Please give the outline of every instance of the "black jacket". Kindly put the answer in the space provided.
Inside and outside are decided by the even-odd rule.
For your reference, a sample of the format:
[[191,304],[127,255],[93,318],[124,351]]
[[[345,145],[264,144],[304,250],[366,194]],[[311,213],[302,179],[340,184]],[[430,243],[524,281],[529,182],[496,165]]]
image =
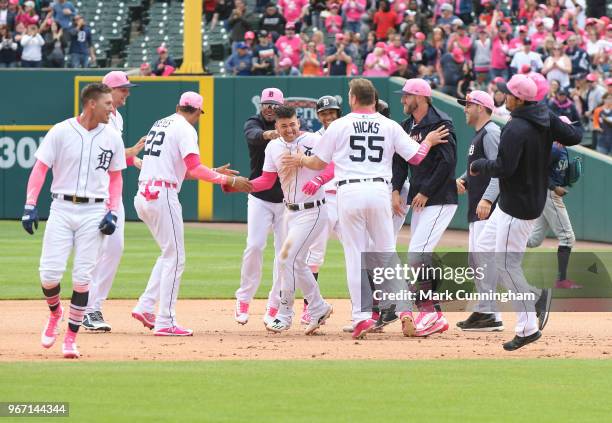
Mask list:
[[429,105],[428,112],[418,125],[413,128],[413,120],[412,116],[401,123],[402,128],[414,139],[419,143],[423,141],[428,133],[443,125],[447,127],[450,131],[447,143],[438,145],[432,148],[424,160],[417,166],[410,165],[400,156],[395,154],[393,160],[393,173],[392,182],[393,190],[400,191],[408,175],[408,167],[410,167],[410,188],[407,201],[409,205],[419,192],[429,198],[425,206],[450,204],[457,204],[457,192],[455,178],[455,168],[457,160],[457,154],[456,137],[451,117]]
[[524,220],[538,219],[544,208],[549,182],[552,141],[555,140],[566,146],[579,144],[582,136],[582,128],[564,123],[542,103],[525,105],[512,112],[511,119],[501,131],[499,150],[497,160],[478,159],[472,163],[471,169],[483,175],[499,178],[500,187],[499,206],[501,210],[513,217]]
[[[261,176],[265,158],[265,150],[269,141],[263,138],[263,132],[275,129],[274,122],[268,122],[264,120],[260,113],[247,119],[244,126],[244,133],[247,143],[249,151],[251,173],[249,179],[254,179]],[[283,201],[283,195],[278,177],[273,187],[269,190],[252,193],[252,195],[262,200],[275,203],[279,203]]]

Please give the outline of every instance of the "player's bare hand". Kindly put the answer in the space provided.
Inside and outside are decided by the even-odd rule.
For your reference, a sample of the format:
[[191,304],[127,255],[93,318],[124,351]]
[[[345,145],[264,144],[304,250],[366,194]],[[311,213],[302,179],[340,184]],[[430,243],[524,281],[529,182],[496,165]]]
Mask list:
[[234,176],[239,175],[240,172],[229,168],[230,164],[231,163],[228,163],[215,169],[216,172],[225,175],[230,176]]
[[278,138],[279,136],[278,132],[275,130],[269,130],[263,132],[263,138],[266,140],[270,140]]
[[141,168],[142,170],[142,160],[140,158],[136,157],[134,157],[134,167],[135,167],[140,170]]
[[427,134],[425,139],[432,147],[444,143],[448,143],[448,140],[444,139],[449,135],[449,131],[446,127],[442,126]]
[[481,220],[487,220],[491,212],[492,203],[487,200],[481,199],[478,204],[476,209],[476,213],[477,217]]
[[456,179],[457,191],[459,195],[461,195],[465,194],[466,191],[465,182],[463,179],[459,178]]
[[288,170],[293,169],[300,167],[303,154],[296,154],[292,155],[288,153],[285,153],[281,158],[281,167]]
[[554,193],[561,197],[567,194],[568,191],[564,188],[559,186],[554,188]]
[[425,206],[428,200],[428,197],[420,193],[418,193],[413,199],[412,203],[413,211],[416,212],[420,212]]
[[392,207],[393,215],[400,216],[402,216],[406,214],[406,204],[402,204],[403,202],[400,195],[400,192],[396,191],[392,191]]
[[239,176],[233,176],[234,180],[229,184],[233,190],[240,192],[244,192],[248,193],[252,191],[252,183],[246,178]]
[[141,152],[145,145],[145,143],[146,137],[144,136],[139,139],[139,141],[133,146],[125,149],[125,153],[126,157],[134,157]]

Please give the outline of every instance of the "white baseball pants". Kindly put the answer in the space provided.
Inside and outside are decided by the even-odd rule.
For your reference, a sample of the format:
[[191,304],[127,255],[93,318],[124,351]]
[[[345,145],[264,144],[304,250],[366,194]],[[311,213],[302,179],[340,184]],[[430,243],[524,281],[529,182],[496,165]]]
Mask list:
[[[481,266],[479,262],[479,254],[476,248],[478,239],[486,227],[487,220],[479,220],[469,224],[469,245],[468,249],[469,265],[474,269]],[[501,313],[497,312],[496,301],[481,300],[476,302],[473,311],[485,314],[495,314],[495,321],[501,321]],[[484,285],[494,280],[491,277],[486,280],[476,279],[474,281],[477,292],[484,293],[496,292],[496,288],[498,279],[495,280],[495,284],[491,286]]]
[[323,266],[328,241],[333,231],[340,238],[338,222],[338,218],[337,197],[336,193],[326,192],[325,196],[326,202],[327,217],[326,221],[327,223],[323,230],[319,234],[310,247],[306,260],[308,265],[314,267],[319,267]]
[[422,253],[433,253],[433,252],[451,221],[457,209],[457,205],[450,204],[440,205],[427,206],[419,211],[413,210],[410,224],[411,236],[408,249],[409,261],[410,264],[419,263],[424,259],[424,256],[430,257],[430,255],[425,255]]
[[393,214],[393,224],[396,243],[397,243],[397,238],[402,227],[405,222],[408,213],[411,206],[407,204],[407,198],[409,190],[410,185],[408,179],[403,186],[400,192],[400,196],[402,203],[406,205],[403,214],[398,215]]
[[325,204],[321,206],[301,211],[287,211],[285,215],[285,224],[286,236],[279,257],[281,276],[280,305],[277,316],[281,321],[291,322],[293,315],[293,307],[296,288],[301,289],[305,298],[308,302],[308,308],[311,315],[316,315],[323,310],[325,304],[320,293],[319,287],[306,261],[311,245],[322,233],[327,232],[328,221]]
[[185,265],[184,231],[181,205],[175,188],[159,187],[159,198],[152,200],[147,200],[139,191],[134,200],[135,208],[139,217],[147,226],[161,250],[161,254],[158,258],[150,276],[145,292],[140,297],[136,309],[142,312],[153,313],[157,300],[159,300],[158,311],[156,315],[155,330],[170,327],[177,326],[175,309],[181,280]]
[[235,293],[237,300],[248,303],[253,299],[261,282],[263,259],[263,252],[266,246],[268,234],[272,228],[274,234],[275,259],[274,261],[272,287],[269,293],[268,306],[278,308],[280,301],[280,284],[278,259],[284,238],[284,217],[285,207],[283,203],[273,203],[248,195],[248,201],[247,244],[243,254],[241,272],[241,281],[240,286]]
[[[523,220],[515,218],[502,211],[499,206],[493,211],[479,237],[477,242],[476,251],[484,254],[478,254],[478,261],[485,269],[482,285],[495,293],[495,286],[500,278],[504,286],[515,293],[524,293],[534,292],[536,301],[542,291],[530,285],[525,278],[521,265],[527,242],[534,226],[535,220]],[[517,314],[516,334],[523,337],[531,335],[538,331],[538,322],[535,311],[535,301],[513,301],[513,305]]]
[[112,286],[117,271],[120,263],[124,247],[125,211],[122,201],[117,211],[117,225],[113,234],[109,236],[105,236],[101,246],[98,260],[90,287],[88,303],[86,313],[102,310],[102,304],[107,298]]
[[106,212],[106,207],[104,203],[76,204],[67,201],[56,199],[51,204],[49,217],[45,228],[39,269],[41,282],[48,282],[61,281],[67,265],[69,256],[74,248],[72,280],[85,284],[90,284],[98,256],[99,249],[105,235],[101,233],[98,227]]

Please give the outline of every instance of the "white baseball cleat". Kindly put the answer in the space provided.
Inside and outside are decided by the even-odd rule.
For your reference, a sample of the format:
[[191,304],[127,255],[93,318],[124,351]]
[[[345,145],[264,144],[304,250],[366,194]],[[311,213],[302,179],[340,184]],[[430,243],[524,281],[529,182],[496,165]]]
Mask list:
[[266,329],[271,332],[278,333],[289,330],[291,326],[291,322],[286,322],[280,319],[276,318],[275,317],[272,321],[266,324]]
[[333,308],[331,304],[326,304],[322,312],[317,314],[311,314],[311,319],[308,325],[305,330],[305,335],[312,335],[320,326],[324,324],[326,320],[330,317],[333,312]]
[[237,300],[236,302],[235,309],[235,313],[234,317],[236,322],[242,325],[246,324],[248,322],[249,318],[249,313],[248,315],[249,308],[249,304],[248,302],[244,302]]
[[263,318],[263,322],[266,327],[274,322],[278,311],[278,309],[267,305],[265,314]]

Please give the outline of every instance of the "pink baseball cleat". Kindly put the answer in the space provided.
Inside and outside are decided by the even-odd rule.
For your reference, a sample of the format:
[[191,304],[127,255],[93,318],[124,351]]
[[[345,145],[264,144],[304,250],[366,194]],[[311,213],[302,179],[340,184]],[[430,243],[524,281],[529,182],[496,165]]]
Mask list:
[[556,281],[555,286],[556,289],[579,289],[583,288],[583,286],[575,283],[574,281],[567,279],[563,280]]
[[432,311],[420,311],[417,317],[414,321],[415,325],[420,328],[427,328],[431,326],[435,323],[438,318],[438,312],[434,310]]
[[418,327],[414,336],[419,337],[425,337],[437,333],[442,333],[448,330],[449,326],[448,322],[445,317],[441,315],[431,326],[425,328],[421,327]]
[[412,312],[401,312],[400,315],[400,319],[402,326],[402,333],[407,337],[414,337],[417,331],[415,322],[413,318]]
[[157,336],[193,336],[193,330],[179,327],[180,326],[174,326],[172,327],[162,328],[155,330],[154,335]]
[[236,322],[242,325],[246,324],[248,322],[249,318],[249,304],[250,303],[237,300],[236,302],[235,309],[235,313],[234,317]]
[[80,354],[77,348],[76,341],[76,337],[77,333],[72,332],[69,328],[65,335],[64,342],[62,347],[62,351],[64,358],[68,358],[72,359],[79,358]]
[[59,308],[52,312],[51,311],[46,325],[41,335],[41,343],[44,348],[49,348],[54,345],[59,334],[59,324],[63,317],[64,311],[60,303]]
[[137,320],[141,322],[145,327],[151,330],[154,328],[155,322],[155,314],[151,313],[141,312],[134,310],[132,312],[132,317]]
[[308,305],[304,303],[302,312],[300,320],[300,323],[303,325],[309,325],[311,321],[311,316],[308,311]]
[[367,333],[374,329],[376,322],[370,318],[365,320],[361,321],[356,324],[352,334],[352,339],[363,339]]

